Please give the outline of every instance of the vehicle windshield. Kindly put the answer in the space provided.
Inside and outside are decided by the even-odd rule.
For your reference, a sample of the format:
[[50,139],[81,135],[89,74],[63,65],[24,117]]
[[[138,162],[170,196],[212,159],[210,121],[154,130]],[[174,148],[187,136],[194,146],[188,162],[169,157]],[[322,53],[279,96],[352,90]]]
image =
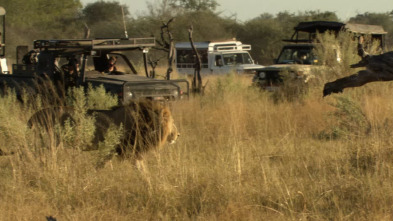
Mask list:
[[227,65],[231,65],[248,64],[253,64],[253,61],[250,55],[246,52],[247,53],[239,53],[223,54],[224,64]]
[[279,64],[313,64],[316,58],[313,52],[311,47],[295,47],[293,48],[284,48],[281,53],[276,63]]
[[118,74],[133,74],[133,73],[130,66],[126,62],[124,57],[119,54],[113,54],[109,53],[102,56],[98,56],[90,57],[87,60],[86,67],[86,71],[96,71],[104,73],[113,73],[111,72]]

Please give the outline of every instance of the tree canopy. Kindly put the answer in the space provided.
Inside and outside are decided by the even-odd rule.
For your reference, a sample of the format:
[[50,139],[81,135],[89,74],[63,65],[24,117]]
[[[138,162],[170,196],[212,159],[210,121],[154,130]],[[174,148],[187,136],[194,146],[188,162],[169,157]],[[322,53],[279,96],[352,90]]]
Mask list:
[[113,2],[98,1],[96,2],[87,4],[83,9],[82,12],[84,19],[88,22],[86,23],[92,24],[101,22],[114,21],[122,21],[123,17],[123,15],[122,11],[124,12],[124,16],[128,16],[130,14],[128,10],[128,6],[124,5],[122,5],[118,2],[113,1]]
[[32,1],[20,0],[0,0],[0,5],[6,9],[6,35],[8,51],[7,56],[12,56],[16,53],[10,53],[14,52],[17,45],[32,45],[32,41],[36,39],[53,38],[59,38],[63,37],[68,38],[80,38],[83,34],[83,28],[79,15],[82,5],[79,0],[58,0],[54,1],[50,0],[36,0]]
[[109,2],[103,1],[98,1],[93,3],[87,4],[82,10],[82,19],[85,21],[92,32],[92,37],[124,37],[124,25],[123,21],[128,20],[129,12],[127,5],[122,5],[118,2],[114,1]]
[[171,0],[170,3],[171,6],[175,8],[182,8],[186,10],[195,11],[202,11],[206,10],[215,11],[217,6],[220,5],[214,0]]
[[46,28],[51,28],[60,24],[64,25],[65,21],[77,18],[79,10],[83,7],[79,0],[58,0],[54,1],[50,0],[36,0],[32,1],[20,0],[0,0],[0,5],[6,9],[7,13],[7,25],[15,27],[29,27],[33,26],[35,28],[43,27]]

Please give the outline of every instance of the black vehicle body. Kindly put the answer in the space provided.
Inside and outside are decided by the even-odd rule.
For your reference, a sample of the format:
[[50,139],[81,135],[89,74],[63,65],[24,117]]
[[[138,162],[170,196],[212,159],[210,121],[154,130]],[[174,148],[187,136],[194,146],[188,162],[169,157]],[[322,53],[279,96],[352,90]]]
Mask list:
[[[0,86],[15,88],[18,95],[27,90],[31,93],[37,93],[37,82],[42,82],[46,80],[52,80],[56,85],[63,85],[65,91],[70,86],[96,86],[103,85],[107,92],[118,95],[120,103],[126,103],[131,99],[145,98],[156,99],[179,99],[183,94],[187,96],[189,87],[187,80],[160,80],[138,75],[134,67],[124,52],[134,50],[147,51],[150,47],[154,46],[154,38],[142,38],[138,39],[109,39],[79,40],[38,40],[34,41],[34,45],[36,62],[17,64],[12,65],[12,74],[0,74]],[[105,72],[106,63],[110,56],[115,56],[123,62],[123,71],[119,71]],[[77,65],[74,76],[67,76],[67,72],[62,69],[73,59]],[[94,61],[90,68],[88,65],[89,59]],[[70,77],[74,79],[69,80]]]
[[[8,66],[2,66],[4,70],[0,70],[0,90],[4,91],[8,88],[13,88],[19,97],[26,92],[32,96],[40,92],[40,87],[49,81],[59,90],[67,91],[68,87],[75,86],[80,86],[87,87],[92,84],[93,88],[102,84],[106,91],[118,96],[120,103],[126,103],[131,99],[147,98],[157,100],[179,99],[189,94],[189,83],[185,80],[162,80],[149,78],[147,72],[146,57],[150,48],[155,46],[155,38],[114,38],[112,39],[67,39],[45,40],[35,40],[33,46],[34,50],[28,51],[27,46],[17,48],[17,64],[12,64],[12,72],[8,71],[4,71]],[[145,76],[139,75],[128,56],[133,51],[144,56],[145,66]],[[121,64],[121,70],[117,69],[110,71],[106,70],[108,66],[109,57],[116,57],[117,62]],[[5,46],[4,42],[5,30],[3,27],[1,46],[2,57],[4,57]],[[3,26],[4,28],[5,10],[4,15],[0,15],[3,19]]]

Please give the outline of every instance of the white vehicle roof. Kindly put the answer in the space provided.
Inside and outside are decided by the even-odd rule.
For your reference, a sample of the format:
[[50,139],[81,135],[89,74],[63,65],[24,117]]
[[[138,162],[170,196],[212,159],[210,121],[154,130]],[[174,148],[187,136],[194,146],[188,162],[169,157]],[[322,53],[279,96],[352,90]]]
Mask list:
[[[242,44],[240,41],[208,41],[204,42],[194,42],[195,47],[198,49],[208,49],[209,52],[226,51],[247,51],[251,50],[251,45]],[[178,49],[191,49],[191,43],[189,42],[180,42],[175,44],[175,48]]]

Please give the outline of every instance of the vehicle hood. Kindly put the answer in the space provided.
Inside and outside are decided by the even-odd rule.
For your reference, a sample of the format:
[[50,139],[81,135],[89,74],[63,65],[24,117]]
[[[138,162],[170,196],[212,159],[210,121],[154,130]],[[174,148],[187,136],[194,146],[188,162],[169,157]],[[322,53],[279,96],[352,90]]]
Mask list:
[[238,71],[239,70],[254,70],[266,67],[261,65],[255,64],[243,64],[241,65],[240,65],[236,67]]
[[103,73],[92,71],[94,72],[87,72],[85,75],[86,79],[93,79],[105,81],[116,81],[120,82],[137,81],[149,81],[154,80],[156,79],[151,79],[146,77],[132,74],[115,75],[111,75]]
[[177,87],[176,83],[170,81],[157,79],[148,78],[144,76],[135,75],[133,74],[115,75],[111,75],[94,72],[86,75],[86,82],[92,82],[109,84],[116,85],[125,85],[132,86],[133,90],[138,90],[136,89],[145,90],[149,90],[170,89],[176,89]]
[[310,69],[312,65],[296,64],[274,64],[276,65],[265,66],[262,68],[258,69],[258,71],[276,71],[293,70],[306,70]]

